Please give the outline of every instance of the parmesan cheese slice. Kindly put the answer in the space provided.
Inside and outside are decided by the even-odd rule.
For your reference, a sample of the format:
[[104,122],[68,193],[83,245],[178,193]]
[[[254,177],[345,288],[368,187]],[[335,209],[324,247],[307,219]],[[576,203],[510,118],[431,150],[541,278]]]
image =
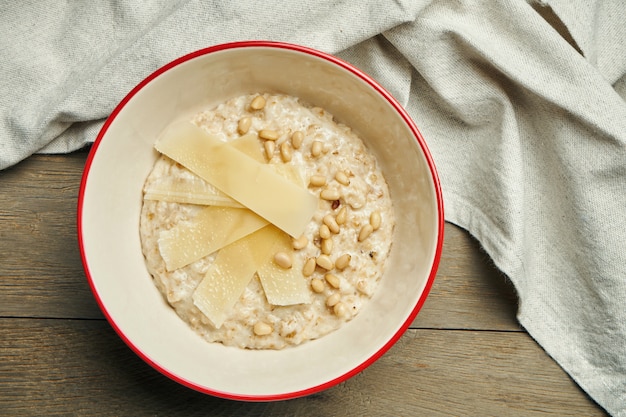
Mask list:
[[[301,267],[294,266],[289,270],[277,270],[277,266],[273,264],[273,255],[276,250],[286,250],[287,245],[291,251],[290,239],[285,233],[271,224],[257,231],[222,248],[218,253],[215,260],[194,292],[192,297],[194,304],[212,323],[216,328],[220,328],[243,293],[253,276],[255,272],[263,274],[262,283],[267,296],[273,299],[275,305],[286,305],[310,302],[310,292],[301,273]],[[271,294],[267,293],[266,284]]]
[[206,256],[243,237],[267,225],[267,221],[247,209],[209,206],[203,208],[194,218],[187,222],[182,222],[171,228],[160,233],[158,241],[159,249],[164,260],[168,271],[180,268]]
[[263,151],[261,143],[257,135],[250,133],[233,140],[228,143],[240,151],[261,163],[266,163],[266,160]]
[[[166,176],[160,180],[152,183],[144,189],[144,198],[148,200],[154,200],[179,203],[205,205],[211,205],[229,207],[244,207],[242,205],[193,173],[182,167],[186,175],[182,177],[174,177]],[[254,159],[260,162],[265,162],[265,158],[258,137],[252,134],[248,134],[229,142],[230,145]]]
[[[265,241],[260,243],[271,247],[270,256],[256,256],[257,268],[257,272],[265,293],[267,299],[270,304],[282,306],[307,303],[311,303],[311,293],[307,284],[307,280],[302,275],[303,262],[298,258],[292,257],[294,262],[291,268],[285,269],[277,265],[273,259],[273,255],[278,252],[283,252],[292,254],[293,250],[290,237],[280,230],[270,226],[264,237]],[[258,252],[255,254],[264,255]]]
[[250,242],[259,231],[241,239],[221,249],[218,253],[214,262],[210,267],[203,279],[197,287],[192,296],[193,301],[196,306],[211,322],[216,328],[220,328],[255,273],[256,267],[251,249]]
[[271,167],[280,175],[284,177],[300,187],[306,188],[307,184],[302,175],[299,169],[297,169],[294,165],[286,164],[272,164]]
[[200,128],[188,122],[173,124],[155,144],[156,149],[184,166],[234,199],[292,236],[301,236],[318,206],[318,198],[302,187],[283,177],[268,165],[255,160],[230,146],[215,136],[209,135]]
[[147,186],[144,191],[144,199],[178,203],[205,205],[242,208],[243,206],[202,179],[191,172],[189,178],[166,177]]

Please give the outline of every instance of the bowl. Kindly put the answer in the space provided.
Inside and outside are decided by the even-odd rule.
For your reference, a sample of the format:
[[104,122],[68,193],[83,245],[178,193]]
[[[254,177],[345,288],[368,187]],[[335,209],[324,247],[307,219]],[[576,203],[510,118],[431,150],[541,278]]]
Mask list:
[[[444,220],[441,190],[434,163],[418,128],[398,102],[368,75],[336,57],[298,45],[261,41],[249,41],[217,45],[188,54],[160,68],[136,86],[116,107],[97,136],[89,155],[81,182],[77,218],[80,249],[85,272],[96,300],[110,324],[129,347],[146,362],[171,379],[200,392],[233,400],[262,401],[281,400],[303,396],[329,388],[359,373],[383,355],[409,327],[422,307],[434,280],[442,249]],[[330,111],[339,120],[356,130],[377,158],[387,180],[396,215],[394,240],[384,274],[374,295],[356,317],[339,329],[316,340],[280,350],[247,350],[207,342],[190,329],[166,303],[154,284],[144,262],[138,229],[144,182],[157,157],[153,148],[156,138],[171,123],[235,96],[257,92],[274,92],[292,95]]]

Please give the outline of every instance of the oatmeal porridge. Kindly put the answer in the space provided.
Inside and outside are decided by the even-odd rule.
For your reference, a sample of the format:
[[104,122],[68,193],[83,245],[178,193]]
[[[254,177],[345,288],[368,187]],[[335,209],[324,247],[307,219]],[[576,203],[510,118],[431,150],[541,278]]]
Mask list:
[[[218,161],[204,165],[196,148],[189,148],[186,158],[177,158],[156,144],[157,150],[162,151],[146,181],[140,221],[140,236],[147,267],[157,287],[182,320],[208,341],[249,349],[279,349],[322,337],[353,318],[372,296],[383,273],[384,264],[391,247],[395,219],[387,185],[374,157],[350,128],[334,120],[332,115],[320,108],[309,106],[292,96],[263,94],[241,96],[198,114],[190,121],[188,131],[201,136],[199,143],[212,142],[216,149],[222,149],[234,176],[244,176],[248,165],[261,174],[221,183],[225,175],[213,172]],[[270,190],[253,190],[249,186],[265,175],[281,194],[272,195]],[[263,252],[270,262],[261,261],[254,251]]]

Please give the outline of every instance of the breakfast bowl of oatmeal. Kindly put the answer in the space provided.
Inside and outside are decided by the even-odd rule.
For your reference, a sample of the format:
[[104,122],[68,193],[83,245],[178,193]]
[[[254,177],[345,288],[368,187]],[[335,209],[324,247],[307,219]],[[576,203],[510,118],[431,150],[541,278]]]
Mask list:
[[78,233],[83,264],[91,289],[104,315],[121,338],[147,363],[177,382],[204,393],[234,400],[267,401],[294,398],[321,391],[353,377],[383,355],[408,329],[424,303],[435,277],[443,241],[443,202],[435,167],[420,131],[396,100],[365,73],[334,57],[302,46],[262,41],[222,44],[186,55],[157,70],[132,90],[113,111],[93,144],[81,182],[78,211]]

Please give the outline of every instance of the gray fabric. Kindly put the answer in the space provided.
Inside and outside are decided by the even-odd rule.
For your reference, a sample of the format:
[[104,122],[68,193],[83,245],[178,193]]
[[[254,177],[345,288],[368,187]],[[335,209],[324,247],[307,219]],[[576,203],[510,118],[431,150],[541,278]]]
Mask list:
[[55,3],[4,2],[0,10],[0,170],[36,152],[69,152],[91,141],[117,102],[141,79],[160,66],[185,53],[217,43],[247,39],[269,39],[299,43],[341,56],[369,73],[405,105],[426,138],[440,172],[446,208],[446,219],[469,230],[516,286],[520,299],[519,322],[592,398],[613,415],[626,416],[626,27],[626,4],[622,0],[586,1],[555,0],[539,2],[518,0],[346,1],[270,2],[259,8],[256,2],[181,1],[121,2],[112,1]]

